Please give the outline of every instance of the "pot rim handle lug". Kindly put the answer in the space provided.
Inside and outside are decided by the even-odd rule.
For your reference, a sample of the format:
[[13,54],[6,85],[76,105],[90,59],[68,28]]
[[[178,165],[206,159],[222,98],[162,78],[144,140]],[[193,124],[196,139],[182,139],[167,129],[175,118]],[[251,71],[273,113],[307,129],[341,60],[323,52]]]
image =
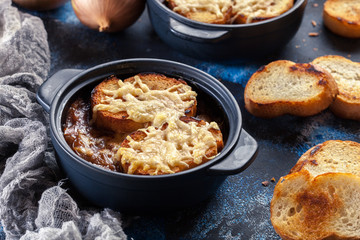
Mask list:
[[43,83],[38,90],[36,96],[37,100],[43,108],[47,113],[50,113],[50,108],[52,101],[56,95],[56,94],[64,84],[77,75],[81,72],[83,72],[83,70],[77,69],[64,69],[59,71],[54,74],[44,82]]
[[242,130],[240,136],[236,145],[232,151],[226,156],[224,160],[218,163],[213,165],[207,170],[209,174],[214,175],[232,175],[237,174],[245,170],[255,159],[257,155],[258,151],[258,145],[256,140],[249,134],[243,129]]
[[170,25],[170,31],[175,35],[186,40],[202,42],[215,42],[218,40],[222,39],[227,36],[230,31],[228,30],[207,30],[197,29],[184,24],[172,18],[170,18],[169,27]]

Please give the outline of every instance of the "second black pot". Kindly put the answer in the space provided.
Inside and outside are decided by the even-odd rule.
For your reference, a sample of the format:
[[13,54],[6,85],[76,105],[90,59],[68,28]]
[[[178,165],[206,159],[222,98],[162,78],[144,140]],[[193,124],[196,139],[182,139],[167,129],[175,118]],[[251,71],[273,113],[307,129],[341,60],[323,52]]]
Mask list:
[[293,37],[298,30],[302,20],[307,0],[295,0],[294,6],[288,11],[277,17],[256,23],[244,24],[210,24],[194,21],[186,18],[174,12],[165,6],[161,0],[147,0],[147,6],[149,15],[153,28],[161,39],[170,46],[180,52],[195,58],[218,60],[231,60],[247,58],[255,58],[263,56],[273,52],[286,45]]

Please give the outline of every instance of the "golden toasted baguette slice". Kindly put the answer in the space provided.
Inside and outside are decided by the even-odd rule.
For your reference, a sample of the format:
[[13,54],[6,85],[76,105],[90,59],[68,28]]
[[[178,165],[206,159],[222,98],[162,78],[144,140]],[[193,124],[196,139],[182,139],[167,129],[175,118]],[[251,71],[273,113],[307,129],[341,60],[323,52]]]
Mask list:
[[335,100],[330,107],[330,110],[336,115],[343,118],[356,120],[360,120],[360,62],[354,62],[342,56],[330,55],[319,57],[313,60],[312,64],[317,65],[328,71],[332,75],[336,82],[339,90],[339,94],[337,96]]
[[297,172],[304,170],[308,171],[313,178],[324,173],[333,172],[351,173],[360,177],[360,144],[356,142],[350,141],[330,140],[323,143],[317,145],[311,148],[302,155],[296,164],[291,170],[290,173]]
[[360,0],[328,0],[324,3],[323,14],[323,20],[326,27],[336,34],[344,37],[353,38],[360,38]]
[[189,19],[201,22],[213,24],[223,24],[230,23],[232,10],[232,0],[166,0],[167,6],[175,12],[180,14]]
[[260,68],[250,78],[245,88],[244,97],[246,109],[252,114],[259,117],[269,118],[276,117],[281,115],[288,114],[299,116],[309,116],[317,114],[328,107],[334,100],[338,92],[336,83],[332,76],[324,70],[311,64],[302,64],[284,60],[278,60]]
[[278,16],[289,10],[293,6],[294,0],[235,0],[233,7],[234,23],[240,24],[257,22],[273,18]]
[[[196,97],[196,93],[192,91],[190,86],[187,85],[185,81],[179,80],[155,73],[144,73],[124,80],[121,86],[117,77],[112,76],[95,87],[92,93],[91,102],[93,113],[93,120],[97,127],[106,129],[121,133],[134,131],[152,123],[158,111],[164,111],[164,108],[176,108],[176,111],[183,112],[183,115],[190,116],[195,116],[197,104]],[[127,85],[126,83],[132,83]]]
[[356,239],[360,239],[360,177],[352,174],[340,173],[328,173],[320,175],[315,178],[311,178],[307,172],[295,172],[280,179],[275,188],[273,197],[271,203],[271,221],[275,230],[283,239],[292,240]]
[[160,128],[150,127],[136,131],[131,134],[123,141],[119,150],[115,158],[115,163],[120,171],[131,174],[146,175],[158,175],[174,173],[192,168],[204,163],[213,158],[222,150],[224,146],[222,134],[215,122],[210,123],[191,117],[184,116],[176,121],[171,120]]

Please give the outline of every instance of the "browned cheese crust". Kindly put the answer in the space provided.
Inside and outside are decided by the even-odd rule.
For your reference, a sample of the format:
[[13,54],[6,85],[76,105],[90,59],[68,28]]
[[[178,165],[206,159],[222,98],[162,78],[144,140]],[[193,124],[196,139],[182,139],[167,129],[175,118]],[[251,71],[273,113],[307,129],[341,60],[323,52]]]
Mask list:
[[[126,111],[114,113],[104,110],[99,110],[95,121],[95,125],[100,128],[111,130],[118,133],[131,132],[144,127],[150,123],[140,123],[128,118],[129,116]],[[186,84],[186,81],[178,80],[173,78],[167,77],[161,74],[152,73],[144,74],[138,74],[144,83],[152,90],[164,90],[169,88],[172,86],[180,84]],[[101,103],[105,96],[102,89],[108,89],[113,90],[118,88],[118,84],[119,78],[112,76],[107,79],[96,86],[92,92],[91,99],[91,104],[92,108],[96,105]],[[185,116],[195,116],[197,106],[196,101],[192,106],[185,110]],[[131,77],[124,80],[124,82],[134,82],[134,77]]]
[[[293,7],[294,0],[235,0],[227,2],[228,6],[221,9],[221,17],[209,9],[207,9],[204,5],[195,7],[194,3],[190,1],[184,1],[183,4],[188,6],[190,10],[185,11],[186,7],[184,9],[178,8],[179,3],[174,0],[166,0],[165,3],[167,7],[181,15],[192,20],[212,24],[241,24],[258,22],[270,19],[278,16],[284,13]],[[217,4],[221,5],[222,4],[214,0],[207,2],[207,4],[213,6]]]
[[[245,0],[247,1],[241,0],[235,0],[233,10],[234,19],[234,23],[238,24],[253,23],[259,22],[273,18],[279,16],[287,11],[293,7],[294,1],[292,0]],[[238,4],[243,6],[238,8]],[[246,2],[246,8],[243,4]]]
[[[178,13],[189,19],[205,23],[216,24],[225,24],[230,23],[232,15],[232,8],[230,7],[224,12],[222,12],[222,16],[220,17],[213,13],[205,10],[191,11],[185,14],[180,12],[176,12]],[[172,11],[177,6],[175,2],[171,0],[166,0],[165,3]]]
[[[211,147],[207,150],[205,155],[202,160],[202,164],[208,161],[212,157],[216,155],[223,149],[224,145],[222,134],[220,130],[212,128],[208,129],[216,139],[216,147]],[[199,165],[192,160],[194,159],[190,159],[185,161],[188,167],[181,166],[177,166],[171,167],[171,171],[178,172],[185,170],[193,168]],[[139,130],[134,132],[129,135],[134,141],[140,142],[147,136],[146,131],[141,131]],[[186,123],[192,122],[196,122],[198,126],[205,125],[205,121],[192,117],[184,116],[179,119]],[[151,168],[146,170],[139,166],[133,174],[142,175],[152,175],[156,169]],[[115,164],[120,171],[127,173],[130,165],[130,163],[121,164],[121,157]],[[121,147],[130,148],[129,141],[130,140],[126,139],[122,142]],[[165,123],[161,128],[162,131],[166,129],[168,125]],[[160,171],[156,175],[168,174]]]

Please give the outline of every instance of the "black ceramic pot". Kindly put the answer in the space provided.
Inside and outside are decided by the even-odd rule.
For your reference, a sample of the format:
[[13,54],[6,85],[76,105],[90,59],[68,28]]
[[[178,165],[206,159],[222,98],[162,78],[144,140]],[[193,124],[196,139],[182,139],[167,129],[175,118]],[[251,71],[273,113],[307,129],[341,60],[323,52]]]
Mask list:
[[245,58],[251,58],[263,56],[275,51],[284,46],[290,41],[298,30],[302,21],[304,10],[308,0],[295,0],[294,6],[288,11],[277,17],[256,23],[246,24],[208,24],[195,21],[186,18],[174,12],[165,6],[162,0],[147,0],[147,6],[150,19],[153,27],[156,32],[163,41],[176,50],[193,57],[202,59],[225,60],[231,60]]
[[[109,207],[117,210],[132,211],[162,210],[188,206],[201,202],[211,196],[228,175],[240,173],[254,160],[257,152],[257,142],[246,132],[242,128],[242,118],[238,104],[230,92],[217,80],[211,76],[193,67],[179,63],[165,60],[153,59],[129,59],[102,64],[87,70],[81,70],[67,69],[59,71],[42,84],[38,92],[37,97],[39,102],[50,115],[50,132],[52,141],[58,157],[59,164],[77,191],[94,204],[104,207]],[[213,159],[195,168],[178,173],[158,176],[144,176],[127,174],[106,170],[86,161],[75,154],[64,139],[62,127],[66,110],[75,97],[86,92],[90,95],[91,89],[112,73],[122,79],[142,72],[157,72],[173,77],[183,79],[197,91],[200,111],[205,106],[220,125],[225,141],[225,148]]]

